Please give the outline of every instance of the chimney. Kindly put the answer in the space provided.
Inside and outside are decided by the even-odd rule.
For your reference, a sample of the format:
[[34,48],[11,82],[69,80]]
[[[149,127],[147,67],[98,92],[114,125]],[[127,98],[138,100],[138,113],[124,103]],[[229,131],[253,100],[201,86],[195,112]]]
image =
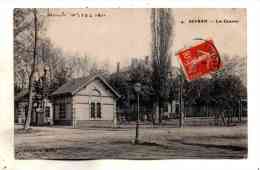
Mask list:
[[145,56],[145,64],[149,64],[149,56]]
[[120,62],[117,62],[117,74],[120,70]]

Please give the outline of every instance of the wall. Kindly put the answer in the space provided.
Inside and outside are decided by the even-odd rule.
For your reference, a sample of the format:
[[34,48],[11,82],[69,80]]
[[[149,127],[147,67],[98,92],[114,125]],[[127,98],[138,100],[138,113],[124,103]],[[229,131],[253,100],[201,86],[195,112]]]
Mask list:
[[[43,113],[44,110],[43,109],[41,104],[38,109],[33,108],[32,113],[31,120],[31,124],[34,125],[41,125],[52,124],[53,118],[52,113],[53,107],[52,109],[52,104],[49,99],[45,99],[45,108],[47,105],[50,109],[50,117],[47,117],[46,113]],[[15,123],[22,124],[25,122],[26,117],[25,116],[27,111],[29,111],[25,109],[26,106],[28,110],[28,99],[24,97],[24,98],[19,101],[20,102],[15,102]],[[37,121],[37,115],[35,115],[38,114],[38,124]],[[38,110],[38,112],[36,113],[36,110]]]
[[25,107],[28,106],[28,102],[26,101],[22,101],[20,102],[16,102],[15,109],[15,123],[22,124],[25,122]]
[[79,128],[90,128],[90,127],[92,128],[97,127],[101,128],[102,127],[113,127],[113,121],[111,120],[79,120],[75,123],[77,124],[76,127]]
[[[87,124],[91,126],[106,124],[106,126],[108,125],[112,125],[113,118],[115,109],[115,101],[112,93],[103,84],[100,80],[96,79],[89,84],[73,96],[73,110],[75,114],[74,115],[78,121],[76,122],[78,127]],[[100,118],[96,118],[93,120],[94,119],[90,117],[90,103],[93,102],[100,102],[101,104],[101,120]]]
[[[56,97],[53,101],[54,112],[53,110],[54,117],[54,124],[63,125],[72,125],[72,112],[73,114],[72,105],[72,97],[68,96],[63,96],[65,97],[59,96],[61,97]],[[60,115],[60,104],[65,104],[65,118],[61,118]]]
[[53,125],[53,119],[54,121],[53,112],[53,107],[52,102],[51,104],[50,102],[45,105],[50,108],[49,113],[50,111],[49,115],[50,114],[48,118],[46,115],[46,123],[47,121],[49,125]]

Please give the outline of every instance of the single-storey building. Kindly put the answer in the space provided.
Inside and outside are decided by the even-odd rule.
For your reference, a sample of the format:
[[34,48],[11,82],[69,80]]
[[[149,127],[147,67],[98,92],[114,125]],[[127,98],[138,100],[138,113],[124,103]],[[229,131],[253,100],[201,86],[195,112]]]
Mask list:
[[[31,125],[41,126],[42,125],[52,125],[53,123],[53,110],[51,101],[47,98],[44,98],[44,99],[34,93],[32,107],[31,121]],[[28,107],[29,93],[28,89],[26,89],[17,94],[14,101],[15,109],[14,107],[15,113],[14,117],[15,119],[15,123],[20,124],[24,124],[26,119],[26,116],[28,111]]]
[[101,75],[97,74],[98,75],[92,75],[71,80],[63,85],[51,94],[52,103],[53,103],[54,124],[59,125],[70,125],[74,127],[95,126],[116,126],[117,122],[117,108],[116,103],[120,96],[108,83]]

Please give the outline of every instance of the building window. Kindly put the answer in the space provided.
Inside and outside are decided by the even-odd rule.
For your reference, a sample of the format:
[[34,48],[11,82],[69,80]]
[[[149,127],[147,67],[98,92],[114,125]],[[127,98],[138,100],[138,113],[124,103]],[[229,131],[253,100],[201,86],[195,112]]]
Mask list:
[[91,118],[95,118],[95,103],[93,102],[91,102]]
[[100,119],[102,117],[101,112],[102,108],[101,110],[101,103],[100,102],[96,103],[95,102],[91,102],[90,111],[90,118],[93,119],[97,118]]
[[60,119],[64,119],[65,117],[65,104],[60,104],[60,112],[59,117]]
[[101,118],[101,103],[97,103],[97,107],[96,105],[97,111],[97,118]]

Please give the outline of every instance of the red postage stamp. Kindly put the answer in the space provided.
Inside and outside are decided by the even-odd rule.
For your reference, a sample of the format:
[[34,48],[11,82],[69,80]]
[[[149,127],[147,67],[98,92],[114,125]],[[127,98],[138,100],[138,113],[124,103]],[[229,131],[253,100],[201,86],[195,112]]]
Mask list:
[[182,50],[177,54],[180,62],[184,71],[186,77],[189,81],[197,79],[206,74],[219,70],[222,66],[221,60],[218,52],[212,40],[206,40],[203,42],[198,44],[191,47],[192,48]]

